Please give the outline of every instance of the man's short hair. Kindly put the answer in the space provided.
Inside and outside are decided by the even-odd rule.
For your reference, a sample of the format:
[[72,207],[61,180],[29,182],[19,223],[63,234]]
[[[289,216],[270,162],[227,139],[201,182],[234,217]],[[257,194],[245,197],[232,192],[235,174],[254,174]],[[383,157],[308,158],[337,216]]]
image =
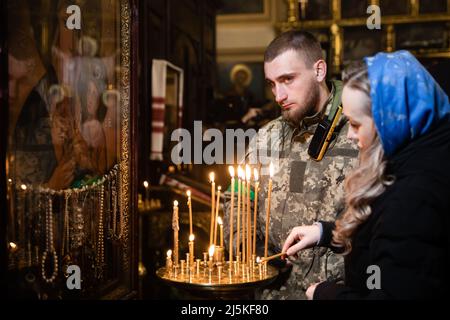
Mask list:
[[278,56],[288,50],[295,50],[304,60],[307,67],[312,67],[314,63],[323,58],[322,49],[319,42],[311,33],[304,31],[297,31],[293,30],[282,33],[278,36],[270,43],[265,52],[264,58],[264,62],[270,62]]

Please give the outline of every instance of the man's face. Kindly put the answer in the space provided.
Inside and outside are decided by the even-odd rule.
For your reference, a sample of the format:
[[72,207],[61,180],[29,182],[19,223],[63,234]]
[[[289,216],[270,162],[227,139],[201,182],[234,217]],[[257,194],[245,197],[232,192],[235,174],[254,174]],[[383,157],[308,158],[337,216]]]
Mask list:
[[306,66],[303,58],[295,50],[287,50],[270,62],[266,62],[264,66],[266,80],[271,87],[277,103],[281,106],[283,118],[294,125],[298,125],[304,117],[313,114],[319,101],[319,85],[315,73],[315,68]]

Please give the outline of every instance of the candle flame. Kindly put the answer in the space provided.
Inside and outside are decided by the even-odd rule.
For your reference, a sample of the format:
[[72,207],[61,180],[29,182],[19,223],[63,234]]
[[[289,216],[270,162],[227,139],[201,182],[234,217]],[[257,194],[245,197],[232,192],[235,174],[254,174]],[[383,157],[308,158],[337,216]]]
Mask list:
[[219,215],[217,221],[220,226],[221,224],[222,226],[223,222],[220,216]]
[[229,166],[229,170],[230,176],[234,178],[235,174],[235,171],[233,166]]
[[189,239],[189,241],[192,241],[190,242],[194,241],[195,237],[194,234],[190,234]]
[[213,184],[215,177],[215,176],[214,172],[211,172],[209,176],[210,180],[210,182],[212,182]]
[[26,190],[27,188],[28,187],[24,184],[22,184],[21,187],[22,190]]
[[274,173],[274,167],[272,161],[269,166],[269,171],[271,179],[272,178]]
[[12,179],[10,177],[8,180],[9,183],[12,183]]
[[145,188],[148,188],[149,184],[148,181],[144,181],[143,184]]
[[172,255],[172,250],[168,250],[167,252],[167,256],[169,259]]
[[218,186],[217,190],[218,188],[218,191],[221,191],[221,186]]
[[241,166],[238,166],[238,175],[239,179],[242,179],[243,175],[243,170]]
[[178,206],[178,202],[176,199],[173,203],[176,208]]
[[258,171],[255,167],[254,169],[254,174],[253,172],[254,178],[254,180],[257,181],[259,180],[259,176]]
[[256,259],[256,263],[258,263],[258,265],[261,261],[261,258],[258,256]]
[[14,242],[10,242],[9,245],[12,250],[14,250],[18,247],[17,246]]
[[191,197],[191,191],[189,190],[188,189],[186,193],[188,197]]
[[251,175],[251,169],[249,165],[246,165],[245,169],[246,175],[246,180],[249,181],[250,181]]
[[214,254],[215,249],[215,245],[211,245],[209,248],[208,253],[209,251],[209,256],[212,258]]

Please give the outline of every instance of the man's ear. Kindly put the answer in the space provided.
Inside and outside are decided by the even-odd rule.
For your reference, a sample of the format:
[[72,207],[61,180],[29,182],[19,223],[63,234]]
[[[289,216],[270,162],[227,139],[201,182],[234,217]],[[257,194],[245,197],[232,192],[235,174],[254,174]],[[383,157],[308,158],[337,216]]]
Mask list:
[[324,81],[326,78],[327,70],[327,66],[326,62],[322,59],[321,59],[316,62],[315,63],[313,67],[317,81],[320,82]]

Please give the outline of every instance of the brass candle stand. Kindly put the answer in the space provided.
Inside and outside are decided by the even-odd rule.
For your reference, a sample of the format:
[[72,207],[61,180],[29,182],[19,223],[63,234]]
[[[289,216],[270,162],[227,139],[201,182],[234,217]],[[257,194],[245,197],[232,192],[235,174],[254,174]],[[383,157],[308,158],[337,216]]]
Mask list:
[[[174,200],[172,226],[174,238],[173,245],[173,254],[174,258],[172,262],[172,250],[167,251],[166,266],[157,270],[156,274],[162,280],[173,286],[184,289],[204,293],[223,295],[236,293],[240,291],[251,291],[268,284],[277,278],[278,271],[267,264],[270,259],[267,255],[270,212],[270,198],[272,185],[273,167],[272,162],[269,167],[270,174],[266,220],[264,259],[256,258],[255,254],[256,248],[257,201],[254,201],[254,221],[252,227],[251,210],[251,169],[249,165],[245,164],[245,171],[238,165],[236,237],[237,249],[229,252],[228,261],[225,261],[225,251],[223,233],[223,219],[219,216],[221,193],[221,187],[217,186],[217,199],[215,185],[215,173],[210,173],[211,189],[211,203],[210,246],[208,254],[203,252],[203,261],[195,259],[194,248],[195,237],[193,233],[192,222],[192,198],[193,194],[189,189],[186,193],[188,198],[190,234],[189,239],[189,252],[184,260],[179,260],[179,245],[178,240],[179,226],[178,201]],[[234,212],[235,172],[234,167],[230,165],[231,186],[230,229],[230,244],[235,243],[233,238],[234,222],[233,218]],[[259,189],[259,174],[255,167],[254,171],[255,191]]]
[[[214,294],[219,297],[233,296],[233,294],[239,294],[239,292],[247,292],[270,284],[278,276],[278,270],[263,261],[252,258],[250,262],[243,264],[237,261],[230,262],[223,260],[224,254],[220,255],[214,255],[213,261],[195,259],[194,265],[180,264],[170,264],[157,270],[156,275],[163,281],[168,284],[177,288],[182,289],[199,294]],[[220,252],[220,247],[216,247],[216,251]],[[219,260],[215,259],[221,256],[223,258]]]

